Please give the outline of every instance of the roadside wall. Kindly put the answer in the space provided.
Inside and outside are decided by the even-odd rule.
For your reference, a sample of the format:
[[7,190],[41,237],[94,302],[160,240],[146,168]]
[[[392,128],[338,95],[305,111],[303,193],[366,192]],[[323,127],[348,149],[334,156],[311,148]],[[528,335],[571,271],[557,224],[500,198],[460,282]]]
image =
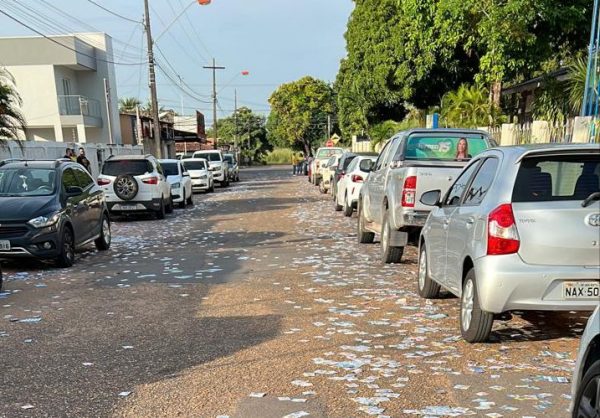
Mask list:
[[0,161],[6,159],[14,158],[19,159],[58,159],[64,156],[67,147],[74,148],[78,153],[80,147],[84,148],[87,157],[90,161],[92,165],[92,174],[95,179],[99,174],[102,163],[111,155],[142,155],[144,152],[142,146],[121,145],[95,144],[85,144],[64,142],[60,143],[45,141],[25,141],[18,143],[15,141],[8,141],[6,146],[0,146]]

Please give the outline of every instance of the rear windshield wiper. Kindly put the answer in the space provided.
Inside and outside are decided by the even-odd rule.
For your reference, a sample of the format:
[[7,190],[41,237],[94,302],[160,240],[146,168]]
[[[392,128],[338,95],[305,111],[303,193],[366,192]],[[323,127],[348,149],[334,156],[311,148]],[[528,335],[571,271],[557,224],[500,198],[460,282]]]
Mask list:
[[596,200],[600,200],[600,192],[595,192],[591,194],[582,202],[581,206],[585,208],[585,207],[589,206],[592,202]]

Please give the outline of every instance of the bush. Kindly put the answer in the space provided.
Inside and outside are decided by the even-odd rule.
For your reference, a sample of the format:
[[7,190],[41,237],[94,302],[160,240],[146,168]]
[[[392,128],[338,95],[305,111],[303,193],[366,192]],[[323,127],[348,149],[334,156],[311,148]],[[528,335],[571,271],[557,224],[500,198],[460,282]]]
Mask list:
[[265,160],[267,164],[272,165],[291,164],[291,158],[294,151],[288,148],[277,148],[270,152],[266,155]]

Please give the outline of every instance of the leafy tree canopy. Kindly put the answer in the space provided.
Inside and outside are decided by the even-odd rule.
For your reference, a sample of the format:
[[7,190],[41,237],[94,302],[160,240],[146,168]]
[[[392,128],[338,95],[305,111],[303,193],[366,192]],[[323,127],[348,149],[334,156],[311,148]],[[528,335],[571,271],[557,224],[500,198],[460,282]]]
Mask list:
[[323,81],[308,76],[294,82],[281,85],[271,96],[269,100],[271,111],[268,122],[269,139],[272,143],[281,146],[285,146],[302,149],[306,155],[311,154],[312,146],[326,139],[327,133],[327,122],[328,116],[335,115],[336,109],[333,89]]
[[237,110],[237,115],[232,115],[218,121],[219,144],[226,144],[235,145],[236,141],[244,157],[248,156],[255,161],[261,160],[262,156],[272,149],[267,139],[266,122],[265,117],[257,114],[247,107],[243,107]]

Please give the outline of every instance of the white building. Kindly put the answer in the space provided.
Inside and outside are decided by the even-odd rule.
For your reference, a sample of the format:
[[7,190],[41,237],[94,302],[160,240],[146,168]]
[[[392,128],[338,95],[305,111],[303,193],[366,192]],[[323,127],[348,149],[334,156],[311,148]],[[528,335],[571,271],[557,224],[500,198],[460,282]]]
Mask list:
[[[27,123],[27,140],[44,140],[61,142],[96,143],[112,143],[117,144],[121,143],[116,78],[113,60],[112,40],[108,35],[101,33],[84,33],[51,37],[54,41],[41,37],[22,37],[0,38],[0,63],[15,77],[17,90],[23,101],[21,109]],[[108,86],[108,107],[105,91],[105,79]]]

